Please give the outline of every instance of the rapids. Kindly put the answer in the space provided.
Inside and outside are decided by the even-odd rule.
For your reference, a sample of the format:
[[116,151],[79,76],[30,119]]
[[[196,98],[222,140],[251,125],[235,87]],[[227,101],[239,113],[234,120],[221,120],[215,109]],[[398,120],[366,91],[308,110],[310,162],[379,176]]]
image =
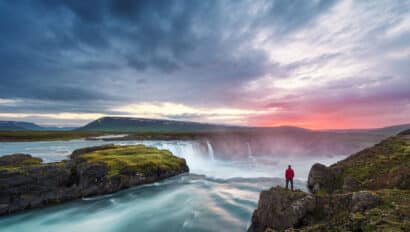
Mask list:
[[253,211],[256,207],[260,191],[269,188],[274,185],[284,185],[283,173],[289,162],[294,167],[296,174],[295,187],[305,190],[306,177],[312,164],[319,161],[326,164],[333,163],[343,157],[313,157],[309,159],[283,154],[274,155],[252,154],[252,148],[247,144],[249,157],[245,159],[220,160],[208,140],[205,144],[195,141],[121,141],[111,142],[79,140],[69,141],[34,142],[6,142],[0,143],[0,154],[27,153],[40,157],[46,162],[53,162],[65,159],[75,149],[82,147],[111,143],[123,145],[134,144],[143,144],[169,150],[175,155],[185,158],[190,169],[190,174],[186,174],[175,177],[153,184],[135,187],[109,195],[87,198],[63,204],[40,209],[36,209],[8,216],[0,217],[0,231],[71,231],[117,231],[246,231]]

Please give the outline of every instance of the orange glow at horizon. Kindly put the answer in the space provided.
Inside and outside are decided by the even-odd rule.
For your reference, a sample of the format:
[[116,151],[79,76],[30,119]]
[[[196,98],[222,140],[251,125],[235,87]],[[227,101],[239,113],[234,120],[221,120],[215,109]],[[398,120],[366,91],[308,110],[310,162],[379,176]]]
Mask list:
[[311,118],[290,120],[272,119],[264,119],[252,121],[252,125],[251,123],[250,126],[264,127],[269,127],[290,126],[299,127],[307,129],[318,130],[341,129],[360,129],[379,128],[392,126],[402,124],[410,124],[410,118],[408,119],[403,118],[403,119],[397,121],[389,122],[388,120],[382,121],[378,119],[370,120],[363,120],[363,118],[353,120],[347,117],[341,118],[343,117],[328,118],[320,117],[314,118],[315,117]]

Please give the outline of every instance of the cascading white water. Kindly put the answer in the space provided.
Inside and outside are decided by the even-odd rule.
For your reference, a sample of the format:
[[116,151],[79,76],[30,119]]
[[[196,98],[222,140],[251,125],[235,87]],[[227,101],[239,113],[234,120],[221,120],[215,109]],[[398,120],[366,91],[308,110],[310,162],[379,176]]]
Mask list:
[[252,150],[249,142],[246,142],[247,146],[248,154],[249,157],[253,157],[252,154]]
[[[232,153],[231,159],[225,159],[221,156],[215,159],[214,149],[208,140],[206,150],[204,142],[192,141],[114,141],[69,140],[64,141],[5,143],[0,142],[0,155],[15,153],[30,153],[42,158],[47,162],[53,162],[68,158],[69,154],[75,149],[82,147],[93,146],[110,143],[122,145],[142,144],[168,150],[177,156],[185,158],[190,170],[190,174],[185,174],[156,183],[132,188],[109,195],[83,199],[65,204],[29,211],[0,218],[0,231],[16,232],[21,231],[59,231],[63,232],[80,231],[123,232],[132,231],[136,228],[142,231],[178,231],[187,232],[198,231],[209,232],[220,231],[220,227],[227,231],[246,231],[253,211],[256,207],[260,191],[269,187],[283,184],[283,180],[274,177],[282,178],[283,170],[277,167],[286,167],[288,163],[292,163],[298,177],[308,176],[309,167],[319,158],[301,159],[282,155],[261,157],[258,153],[258,165],[252,165],[251,159],[255,155],[252,150],[251,144],[247,143],[249,160],[242,157],[235,158],[236,153]],[[305,189],[306,183],[297,179],[294,184],[298,188]],[[321,157],[320,161],[328,165],[336,160],[325,160]]]
[[[44,162],[56,162],[67,158],[72,151],[79,148],[99,145],[111,143],[122,145],[142,144],[168,150],[175,155],[185,159],[191,171],[189,172],[215,178],[252,177],[282,177],[282,170],[274,167],[286,167],[290,162],[297,172],[298,177],[304,177],[308,175],[309,169],[314,159],[301,159],[297,157],[283,156],[259,156],[256,158],[252,150],[251,144],[247,142],[248,150],[248,159],[243,160],[231,158],[231,160],[215,159],[214,149],[210,141],[205,141],[207,149],[204,149],[204,144],[198,141],[135,141],[112,141],[108,142],[95,140],[71,140],[69,141],[24,142],[14,143],[0,143],[0,155],[19,153],[29,153],[35,156],[42,158]],[[340,157],[320,157],[321,163],[326,162],[330,164],[342,158]],[[236,157],[234,152],[231,157]],[[248,168],[245,171],[244,167]]]
[[214,161],[215,160],[213,147],[212,146],[210,142],[208,141],[207,140],[207,145],[209,157],[211,161]]
[[256,160],[252,153],[252,151],[251,146],[249,142],[246,142],[247,146],[248,154],[248,158],[252,163],[252,165],[256,165]]

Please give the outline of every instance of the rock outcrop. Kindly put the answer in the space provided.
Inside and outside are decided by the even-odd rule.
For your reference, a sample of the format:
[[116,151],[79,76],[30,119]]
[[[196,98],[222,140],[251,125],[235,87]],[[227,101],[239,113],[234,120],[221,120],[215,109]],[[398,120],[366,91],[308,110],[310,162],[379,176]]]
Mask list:
[[373,190],[388,188],[410,189],[410,138],[406,133],[408,132],[403,132],[398,135],[387,139],[373,146],[350,156],[346,159],[338,162],[328,167],[321,164],[316,164],[312,166],[308,178],[308,186],[312,193],[320,191],[330,193],[337,191],[347,192],[370,189]]
[[308,179],[308,183],[307,184],[310,191],[315,193],[320,191],[318,190],[322,189],[327,189],[325,190],[331,192],[337,187],[335,186],[336,180],[336,176],[333,170],[320,163],[315,163],[312,167],[309,173]]
[[410,225],[410,204],[410,191],[396,190],[387,189],[375,191],[362,191],[350,193],[328,194],[321,195],[301,192],[300,191],[292,192],[279,187],[275,187],[261,193],[258,207],[253,213],[251,226],[249,227],[248,232],[280,231],[409,231]]
[[[25,154],[17,154],[0,157],[0,215],[14,212],[26,209],[35,208],[89,196],[111,193],[133,186],[157,181],[189,171],[184,159],[173,156],[170,152],[142,146],[129,146],[125,148],[111,145],[80,149],[73,152],[70,160],[54,163],[42,164],[41,159]],[[148,163],[139,163],[139,156]],[[109,159],[104,159],[105,155],[109,156]],[[103,151],[107,153],[96,153]],[[99,158],[94,160],[94,156]],[[111,163],[114,159],[115,163]]]
[[260,195],[259,204],[252,217],[252,223],[248,231],[254,232],[263,231],[410,231],[410,139],[409,135],[410,131],[406,131],[396,136],[389,138],[374,146],[357,153],[329,167],[321,164],[313,164],[308,177],[308,187],[311,193],[305,193],[298,191],[292,192],[279,187],[264,191]]
[[302,223],[302,221],[306,214],[313,211],[315,206],[315,200],[313,196],[300,191],[290,192],[280,187],[275,187],[261,192],[258,207],[253,214],[251,226],[248,231],[265,231],[265,229],[270,228],[277,230],[283,230]]

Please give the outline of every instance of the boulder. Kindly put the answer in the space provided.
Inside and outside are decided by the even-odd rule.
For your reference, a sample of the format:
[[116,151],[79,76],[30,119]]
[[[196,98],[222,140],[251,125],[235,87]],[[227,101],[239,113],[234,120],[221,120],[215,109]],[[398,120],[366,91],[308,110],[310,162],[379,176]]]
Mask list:
[[312,195],[299,191],[292,192],[279,187],[274,187],[269,190],[261,191],[258,207],[254,212],[252,218],[252,223],[248,231],[251,232],[255,232],[264,231],[268,229],[282,231],[300,223],[305,216],[310,212],[312,212],[315,206],[315,200]]
[[358,191],[360,192],[355,192],[352,194],[352,198],[351,205],[352,212],[362,212],[369,209],[373,208],[378,205],[380,204],[380,199],[376,194],[369,191]]
[[335,190],[336,186],[336,178],[334,173],[331,168],[319,163],[315,163],[312,167],[309,173],[308,178],[308,186],[309,190],[313,193],[317,193],[321,190],[325,190],[327,192],[332,192]]

